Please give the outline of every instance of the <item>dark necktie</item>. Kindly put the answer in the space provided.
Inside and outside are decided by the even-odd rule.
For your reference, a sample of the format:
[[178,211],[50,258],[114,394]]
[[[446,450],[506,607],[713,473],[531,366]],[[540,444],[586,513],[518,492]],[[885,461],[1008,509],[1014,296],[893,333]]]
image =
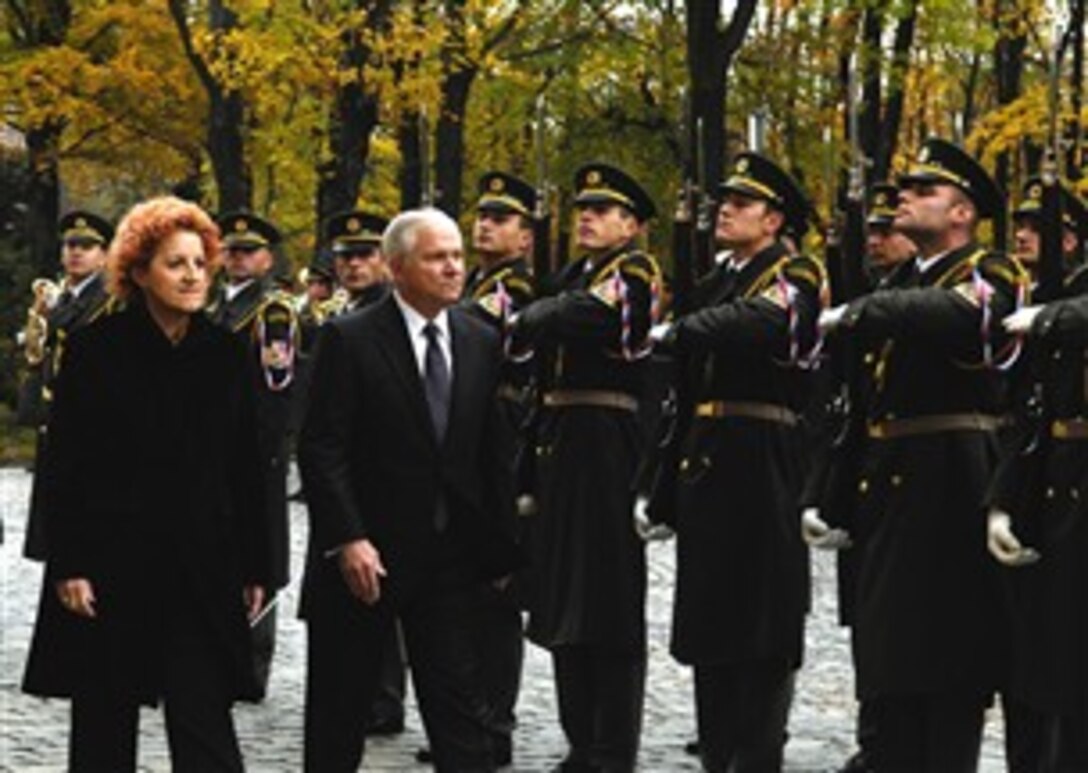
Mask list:
[[427,340],[427,346],[425,355],[424,380],[425,393],[436,437],[440,443],[444,438],[448,424],[450,379],[449,370],[438,339],[440,330],[432,322],[428,322],[422,329]]

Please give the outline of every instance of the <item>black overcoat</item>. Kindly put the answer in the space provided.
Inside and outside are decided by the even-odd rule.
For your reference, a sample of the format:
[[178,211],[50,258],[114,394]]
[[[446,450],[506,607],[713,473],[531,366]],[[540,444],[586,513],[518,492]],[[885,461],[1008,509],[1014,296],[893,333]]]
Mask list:
[[[720,418],[693,418],[680,464],[677,509],[677,575],[671,651],[684,664],[708,664],[774,658],[800,666],[804,618],[808,605],[808,561],[797,523],[805,437],[801,426],[743,416]],[[720,269],[716,288],[708,293],[706,306],[677,322],[677,345],[693,353],[692,390],[697,403],[721,402],[767,405],[800,414],[806,401],[808,379],[797,356],[813,348],[823,282],[820,267],[808,257],[793,257],[778,243],[752,257],[738,273]]]
[[[998,569],[986,550],[986,492],[997,461],[998,439],[996,431],[961,429],[888,437],[870,436],[860,470],[856,519],[860,547],[855,628],[858,690],[863,697],[956,691],[981,693],[999,686],[1005,655]],[[896,288],[880,290],[851,304],[844,318],[844,328],[880,352],[874,371],[874,392],[868,408],[871,428],[924,417],[973,415],[995,417],[1003,411],[1001,357],[1013,353],[999,322],[1013,307],[1021,275],[1007,259],[971,244],[947,254],[922,274],[913,263],[903,267]]]
[[[103,319],[71,336],[58,381],[50,428],[49,478],[52,486],[49,549],[45,580],[24,681],[25,691],[45,696],[67,696],[84,685],[154,702],[159,693],[163,638],[171,626],[170,616],[184,611],[216,645],[235,697],[251,697],[253,690],[243,589],[246,584],[266,584],[268,575],[261,481],[257,458],[253,400],[244,354],[229,334],[195,314],[182,342],[172,345],[138,302],[125,311]],[[60,607],[52,585],[57,579],[90,578],[97,598],[97,618],[80,618]]]

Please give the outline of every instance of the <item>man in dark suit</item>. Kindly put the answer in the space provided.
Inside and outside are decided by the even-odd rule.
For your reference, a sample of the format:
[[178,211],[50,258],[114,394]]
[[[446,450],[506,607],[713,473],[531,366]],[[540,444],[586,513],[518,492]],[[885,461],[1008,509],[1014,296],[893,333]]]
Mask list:
[[498,335],[470,314],[456,307],[464,280],[462,241],[454,221],[434,209],[399,214],[383,234],[383,248],[394,277],[394,293],[360,312],[333,319],[321,329],[315,355],[311,400],[300,443],[300,464],[311,507],[311,534],[301,607],[308,624],[305,767],[309,771],[356,771],[363,753],[365,714],[371,704],[390,625],[401,623],[420,708],[438,770],[479,771],[494,769],[488,733],[491,712],[478,681],[473,634],[485,584],[506,577],[518,564],[512,534],[512,504],[506,433],[495,399],[501,364]]

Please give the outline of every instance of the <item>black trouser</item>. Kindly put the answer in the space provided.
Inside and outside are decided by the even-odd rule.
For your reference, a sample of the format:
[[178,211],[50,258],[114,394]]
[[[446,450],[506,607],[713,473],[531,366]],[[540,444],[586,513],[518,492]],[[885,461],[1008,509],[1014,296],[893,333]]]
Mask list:
[[403,725],[405,717],[406,667],[403,640],[398,623],[390,627],[381,660],[375,697],[370,709],[367,727],[397,725]]
[[[474,628],[479,626],[481,586],[438,575],[426,590],[394,610],[383,601],[372,608],[353,600],[345,614],[332,618],[316,614],[308,617],[308,652],[305,718],[305,770],[314,773],[355,773],[363,759],[365,714],[374,701],[381,662],[395,615],[400,621],[419,707],[438,771],[489,771],[493,769],[491,748],[487,729],[489,710],[481,690],[473,637]],[[337,587],[326,590],[347,593],[346,588]]]
[[1049,747],[1046,752],[1047,758],[1046,765],[1041,769],[1049,773],[1085,773],[1088,769],[1088,713],[1070,716],[1052,717],[1047,722]]
[[977,770],[984,714],[989,697],[980,694],[951,692],[944,693],[903,696],[881,696],[875,699],[879,732],[874,749],[873,765],[881,773],[972,773]]
[[1033,708],[1007,694],[1002,694],[1002,704],[1005,732],[1005,754],[1008,773],[1038,773],[1042,768],[1046,739],[1046,729],[1045,716]]
[[509,589],[501,590],[489,587],[484,593],[483,622],[479,629],[478,642],[482,682],[492,711],[490,728],[496,760],[508,760],[512,752],[512,733],[516,723],[515,709],[519,693],[524,652],[523,627],[521,613]]
[[736,663],[696,665],[694,669],[699,748],[704,769],[713,773],[759,773],[781,770],[783,751],[787,738],[786,730],[792,697],[795,671],[784,659],[763,659]]
[[552,650],[553,666],[555,675],[560,722],[570,746],[568,761],[572,766],[585,766],[593,770],[613,772],[634,770],[639,746],[646,671],[646,654],[644,649],[629,650],[579,645],[557,647]]
[[[228,683],[213,644],[194,622],[192,629],[176,626],[165,645],[163,695],[165,722],[172,769],[178,773],[234,773],[244,770],[232,719]],[[71,729],[69,749],[69,768],[74,773],[119,773],[136,770],[139,703],[135,698],[120,697],[114,685],[103,685],[99,689],[82,691],[73,697],[71,708]]]

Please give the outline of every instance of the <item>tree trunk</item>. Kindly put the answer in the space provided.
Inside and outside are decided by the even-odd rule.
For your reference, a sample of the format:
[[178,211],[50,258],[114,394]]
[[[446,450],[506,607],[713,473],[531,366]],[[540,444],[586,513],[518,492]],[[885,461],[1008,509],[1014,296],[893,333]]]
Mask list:
[[915,32],[917,13],[917,0],[913,0],[907,13],[897,24],[894,40],[888,83],[888,91],[880,127],[877,138],[877,149],[873,159],[873,180],[886,180],[890,172],[892,159],[896,150],[902,118],[905,94],[905,84]]
[[468,101],[472,84],[477,73],[477,68],[466,68],[449,73],[442,84],[443,106],[436,128],[435,169],[435,180],[437,192],[437,205],[455,219],[459,216],[462,204],[462,184],[464,164],[464,127]]
[[755,13],[757,0],[738,0],[731,19],[724,26],[719,4],[693,0],[686,2],[687,32],[687,55],[691,112],[690,136],[688,140],[690,159],[700,158],[697,146],[696,126],[701,119],[703,129],[702,168],[699,172],[709,185],[716,185],[725,167],[725,108],[727,97],[727,74],[732,62],[744,39]]
[[[858,124],[860,149],[865,159],[875,159],[877,154],[882,100],[881,70],[882,52],[881,41],[884,23],[885,2],[868,5],[863,15],[861,44],[856,62],[858,70],[855,76],[860,78],[862,104],[858,108]],[[872,167],[865,169],[866,186],[871,182]]]
[[[58,269],[59,242],[57,232],[60,205],[59,150],[63,120],[54,118],[26,129],[28,185],[26,192],[28,210],[24,222],[24,237],[28,246],[30,261],[38,275],[53,275]],[[71,3],[66,0],[45,0],[40,2],[10,3],[9,32],[17,47],[26,50],[59,46],[66,38],[72,15]]]
[[397,131],[397,139],[401,157],[401,166],[399,176],[401,195],[400,211],[420,207],[423,202],[423,179],[422,166],[424,162],[421,146],[420,117],[417,112],[405,112]]
[[1074,117],[1068,129],[1072,142],[1069,149],[1065,165],[1067,177],[1078,181],[1083,175],[1082,167],[1085,162],[1083,149],[1084,141],[1084,130],[1080,119],[1083,103],[1085,27],[1085,0],[1073,0],[1070,21],[1073,32],[1071,42],[1073,53],[1070,81],[1071,99],[1071,112]]
[[[997,81],[997,105],[1008,105],[1020,96],[1023,67],[1023,57],[1027,44],[1027,38],[1023,32],[1013,36],[1003,23],[1001,16],[1004,9],[1004,3],[999,1],[996,5],[995,11],[997,15],[995,21],[998,25],[998,40],[996,44],[994,56],[995,73]],[[1003,190],[1008,190],[1010,161],[1006,151],[997,156],[994,177]]]
[[[250,208],[252,195],[252,181],[245,157],[244,128],[245,108],[244,101],[239,91],[226,91],[216,79],[195,47],[188,19],[188,3],[184,0],[169,0],[169,9],[179,33],[186,55],[209,97],[208,131],[205,143],[212,166],[218,194],[219,212]],[[223,33],[237,25],[236,15],[219,0],[209,2],[209,26],[213,34]]]
[[[337,90],[329,113],[328,130],[329,159],[318,166],[316,237],[315,244],[322,244],[322,225],[328,217],[336,212],[353,209],[356,205],[368,162],[371,136],[379,123],[379,106],[375,96],[367,92],[363,77],[363,70],[370,53],[369,48],[363,44],[358,33],[346,30],[343,34],[346,45],[341,67],[341,71],[354,72],[355,76]],[[367,23],[373,30],[386,27],[391,10],[391,2],[378,2],[367,16]],[[364,8],[368,3],[357,0],[356,5]]]
[[27,211],[25,221],[25,234],[32,264],[39,276],[51,276],[58,271],[59,241],[57,231],[59,211],[60,185],[58,171],[58,156],[61,128],[59,124],[50,122],[26,132],[27,154],[29,173],[27,191]]

